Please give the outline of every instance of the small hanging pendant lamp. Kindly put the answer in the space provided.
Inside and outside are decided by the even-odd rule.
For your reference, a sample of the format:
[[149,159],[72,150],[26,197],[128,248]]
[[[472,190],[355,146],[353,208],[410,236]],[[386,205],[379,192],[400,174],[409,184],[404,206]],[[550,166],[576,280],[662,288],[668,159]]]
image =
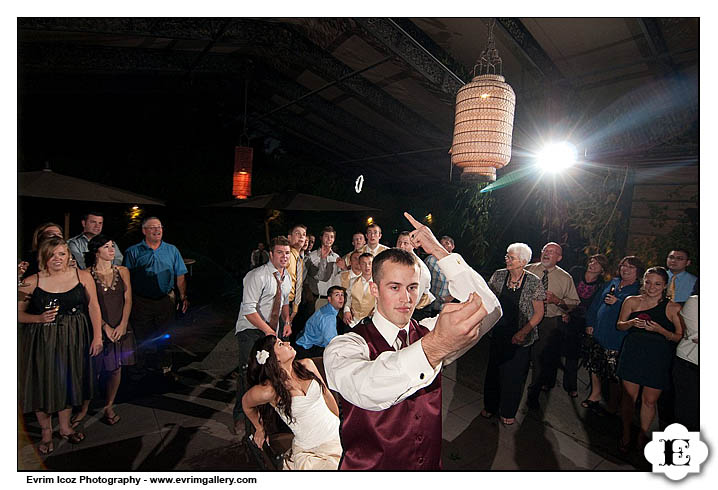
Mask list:
[[[247,114],[247,88],[248,82],[245,81],[245,102],[244,117],[243,132],[240,138],[240,145],[235,147],[235,151],[232,195],[237,199],[246,199],[251,196],[252,165],[253,159],[253,149],[249,144],[249,139],[247,133],[247,124],[246,120]],[[242,145],[243,138],[246,142],[246,145]]]
[[[489,26],[488,43],[473,71],[474,78],[459,90],[456,97],[454,134],[451,151],[451,163],[462,169],[461,182],[492,182],[496,180],[496,169],[504,166],[510,162],[513,124],[515,105],[515,94],[510,85],[506,83],[502,74],[502,61],[495,47],[493,31],[496,22],[493,18]],[[480,72],[477,76],[477,66]]]

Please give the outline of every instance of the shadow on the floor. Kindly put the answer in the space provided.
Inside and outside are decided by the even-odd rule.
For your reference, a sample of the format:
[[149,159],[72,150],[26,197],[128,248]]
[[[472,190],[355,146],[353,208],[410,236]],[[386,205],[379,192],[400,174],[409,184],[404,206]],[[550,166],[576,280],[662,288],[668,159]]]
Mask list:
[[466,427],[467,428],[452,441],[443,440],[442,449],[442,458],[444,469],[451,470],[486,471],[490,470],[498,449],[499,439],[498,426],[478,416]]

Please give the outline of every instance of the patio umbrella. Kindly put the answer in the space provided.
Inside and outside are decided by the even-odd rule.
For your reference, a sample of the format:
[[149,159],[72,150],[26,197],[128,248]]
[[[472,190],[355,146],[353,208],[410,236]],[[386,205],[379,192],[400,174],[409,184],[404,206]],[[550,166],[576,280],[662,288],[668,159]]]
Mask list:
[[18,172],[18,192],[19,196],[59,199],[114,203],[147,204],[164,206],[165,202],[139,194],[87,180],[60,174],[48,169],[40,171]]
[[[380,211],[380,209],[326,198],[319,196],[291,191],[275,193],[261,195],[242,200],[236,200],[206,205],[210,207],[252,208],[257,209],[294,211],[330,211],[371,212]],[[265,231],[267,242],[269,244],[269,222],[277,217],[276,213],[265,219]]]
[[[43,198],[116,203],[139,204],[146,204],[164,206],[165,202],[139,194],[87,180],[56,173],[48,168],[40,171],[18,172],[18,196]],[[69,213],[65,213],[65,233],[68,234],[69,224]]]
[[379,211],[379,209],[350,203],[326,198],[314,195],[301,193],[293,191],[287,191],[289,192],[265,194],[242,200],[237,200],[207,205],[215,207],[252,208],[260,209],[294,211],[356,211],[360,212],[369,211]]

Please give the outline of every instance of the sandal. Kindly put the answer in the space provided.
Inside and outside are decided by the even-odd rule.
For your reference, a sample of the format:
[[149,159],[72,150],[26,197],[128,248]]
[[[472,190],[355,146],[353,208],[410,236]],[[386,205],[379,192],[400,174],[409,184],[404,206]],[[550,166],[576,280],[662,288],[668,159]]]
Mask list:
[[42,432],[49,431],[50,433],[50,440],[48,441],[41,440],[37,445],[37,449],[40,454],[44,456],[51,454],[54,450],[54,446],[52,438],[52,429],[42,429]]
[[69,443],[74,444],[78,444],[82,442],[85,438],[85,437],[84,433],[76,431],[75,432],[68,434],[60,434],[61,438],[62,438],[68,441]]
[[501,421],[504,426],[510,426],[514,424],[515,422],[515,418],[509,418],[501,417]]
[[587,399],[583,400],[580,404],[583,408],[591,409],[595,409],[601,406],[599,401],[594,401],[587,398]]
[[621,436],[618,441],[618,451],[622,454],[627,454],[629,451],[631,446],[631,442],[629,438],[629,441],[625,443],[623,441],[623,437]]
[[119,422],[121,418],[118,414],[114,414],[113,416],[104,415],[101,420],[106,424],[109,425],[114,425]]
[[81,416],[78,415],[80,414],[76,414],[71,417],[70,422],[70,426],[73,430],[74,429],[80,425],[84,419],[87,414],[85,414]]
[[494,414],[490,412],[486,411],[486,409],[482,409],[479,415],[484,418],[487,419],[488,419],[492,418]]

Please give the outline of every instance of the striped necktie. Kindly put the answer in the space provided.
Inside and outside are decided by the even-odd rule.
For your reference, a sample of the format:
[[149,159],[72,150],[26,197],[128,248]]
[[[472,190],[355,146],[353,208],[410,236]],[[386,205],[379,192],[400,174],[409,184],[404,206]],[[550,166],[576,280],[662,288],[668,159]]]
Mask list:
[[[549,282],[548,277],[548,271],[544,269],[541,281],[545,291],[548,291]],[[547,308],[548,304],[546,298],[544,301],[544,318],[547,314]]]

